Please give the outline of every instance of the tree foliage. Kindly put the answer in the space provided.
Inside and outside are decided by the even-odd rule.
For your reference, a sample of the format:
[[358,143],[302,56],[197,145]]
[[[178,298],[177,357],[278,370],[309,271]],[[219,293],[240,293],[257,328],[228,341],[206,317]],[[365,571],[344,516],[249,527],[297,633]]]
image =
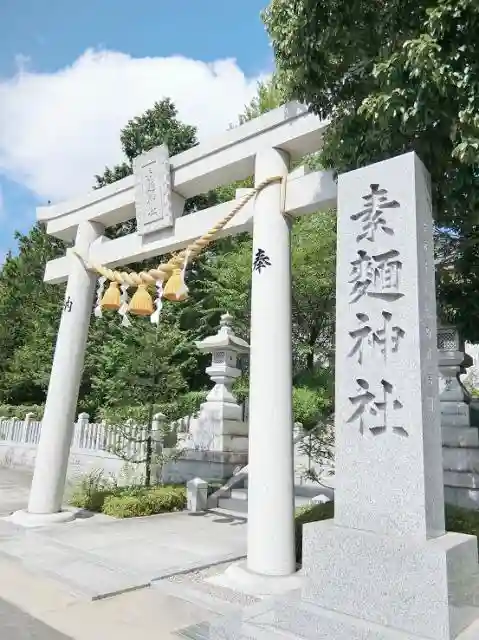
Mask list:
[[448,229],[449,261],[440,269],[438,292],[443,318],[457,323],[465,338],[476,341],[479,337],[479,326],[475,319],[479,310],[479,304],[474,293],[479,287],[479,187],[479,57],[476,41],[479,24],[479,3],[474,0],[369,0],[273,0],[263,15],[272,40],[280,79],[288,96],[309,104],[313,112],[330,121],[319,160],[323,166],[343,172],[414,149],[431,173],[433,189],[433,202],[438,229]]
[[103,175],[95,175],[95,188],[99,188],[132,174],[134,158],[144,152],[148,151],[161,144],[167,144],[170,156],[176,155],[194,146],[198,143],[196,135],[196,128],[181,122],[177,117],[177,110],[170,98],[165,98],[155,103],[151,109],[147,109],[143,114],[130,120],[120,133],[120,140],[122,149],[128,161],[110,168],[106,167]]
[[47,390],[53,352],[53,341],[56,334],[65,287],[47,285],[42,281],[46,262],[63,254],[65,249],[61,242],[46,234],[39,225],[34,225],[28,234],[15,233],[15,238],[18,244],[18,256],[9,255],[0,271],[0,388],[0,401],[15,404],[41,403]]

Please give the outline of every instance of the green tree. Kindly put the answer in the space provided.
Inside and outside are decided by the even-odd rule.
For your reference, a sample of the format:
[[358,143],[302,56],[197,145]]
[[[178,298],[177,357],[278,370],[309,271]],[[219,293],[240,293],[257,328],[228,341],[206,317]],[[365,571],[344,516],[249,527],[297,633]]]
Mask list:
[[[127,335],[117,330],[98,350],[93,357],[97,360],[97,371],[103,374],[92,377],[92,392],[104,399],[100,416],[107,419],[112,428],[119,431],[126,445],[114,451],[128,461],[131,457],[129,444],[143,445],[144,457],[129,460],[134,463],[145,465],[145,484],[150,486],[152,468],[155,458],[151,431],[153,415],[158,412],[163,412],[170,421],[182,417],[181,411],[191,408],[185,397],[188,392],[187,376],[189,371],[196,368],[196,348],[187,341],[187,334],[181,331],[175,323],[175,318],[170,318],[165,332],[164,326],[147,324],[141,319],[133,317],[131,330]],[[144,433],[125,429],[126,419],[133,419],[138,424],[147,427]],[[204,397],[200,394],[195,397],[199,403]]]
[[[133,162],[135,157],[159,145],[166,144],[171,157],[188,150],[198,144],[196,127],[181,122],[177,117],[177,110],[170,98],[164,98],[141,115],[130,120],[120,132],[120,139],[122,150],[127,160],[111,168],[106,167],[103,174],[94,176],[95,180],[94,190],[117,181],[133,173]],[[218,201],[213,191],[206,194],[201,194],[186,201],[185,206],[185,213],[211,206]],[[137,220],[133,219],[107,230],[110,236],[115,237],[135,232]]]
[[246,105],[243,113],[239,115],[238,122],[241,125],[263,114],[280,106],[284,102],[285,92],[276,75],[274,75],[267,81],[259,82],[257,86],[257,94],[252,100],[249,105]]
[[[17,234],[19,253],[17,257],[8,256],[0,272],[0,348],[2,355],[0,366],[0,401],[15,404],[40,403],[44,401],[49,379],[55,339],[60,317],[64,292],[64,286],[43,284],[43,276],[46,262],[50,259],[63,255],[65,248],[62,242],[48,235],[37,224],[27,236]],[[172,156],[197,144],[196,128],[179,122],[176,109],[170,99],[164,99],[139,117],[132,119],[121,132],[120,137],[127,162],[106,170],[103,176],[96,176],[96,189],[130,174],[134,156],[165,141]],[[84,369],[79,397],[79,409],[94,413],[100,407],[110,402],[110,386],[115,387],[115,362],[108,362],[108,355],[115,359],[115,348],[127,350],[132,343],[131,331],[120,329],[118,314],[106,315],[101,321],[91,323]],[[200,389],[205,382],[204,371],[192,364],[186,349],[182,354],[181,373],[185,375],[183,382],[192,389]],[[177,328],[181,310],[172,306],[170,312],[164,311],[161,325],[163,333],[178,336]],[[108,230],[112,237],[134,232],[136,226],[133,220]],[[189,210],[209,203],[209,196],[195,199],[189,204]],[[144,341],[144,348],[135,343],[136,347],[141,353],[149,348],[142,323],[139,335]],[[156,260],[129,266],[136,270],[156,265]],[[188,341],[188,333],[183,333],[182,344]]]
[[[335,258],[335,217],[332,212],[312,215],[295,221],[292,234],[292,261],[293,283],[292,318],[293,340],[293,357],[295,385],[317,388],[323,397],[325,405],[332,406],[332,365],[334,344]],[[193,295],[202,301],[201,311],[210,319],[212,313],[217,315],[226,310],[233,315],[235,330],[247,340],[249,336],[250,316],[251,238],[243,238],[227,251],[209,257],[208,262],[202,266],[202,279],[195,282]]]
[[127,161],[110,168],[106,167],[103,175],[95,175],[95,183],[94,188],[99,188],[132,174],[134,158],[142,153],[150,150],[156,146],[163,144],[168,146],[170,157],[178,154],[198,144],[195,127],[182,123],[177,117],[177,110],[170,98],[164,98],[160,102],[156,102],[152,108],[147,110],[141,115],[130,120],[120,133],[120,142]]
[[[106,315],[100,322],[95,322],[90,330],[84,377],[85,389],[83,408],[91,409],[110,405],[111,392],[117,381],[116,370],[116,356],[117,352],[143,354],[150,349],[147,327],[144,320],[135,320],[136,335],[132,338],[131,331],[120,328],[117,315]],[[133,160],[136,156],[161,144],[167,145],[171,157],[197,145],[196,128],[181,122],[177,117],[177,110],[170,98],[165,98],[139,116],[130,120],[120,133],[121,145],[127,161],[112,168],[106,168],[102,176],[95,176],[96,183],[95,188],[100,188],[132,173]],[[160,321],[161,330],[165,338],[162,343],[162,349],[170,348],[170,356],[173,352],[173,336],[184,347],[182,351],[175,347],[175,367],[179,368],[183,389],[200,390],[206,382],[204,371],[204,358],[199,354],[191,361],[189,354],[195,334],[190,331],[191,327],[183,319],[185,309],[192,305],[191,301],[182,305],[165,304]],[[215,204],[218,200],[216,194],[212,192],[188,200],[185,206],[185,213]],[[108,229],[109,237],[117,237],[136,231],[136,219],[127,222]],[[128,265],[132,270],[139,271],[158,265],[158,258],[141,263]],[[174,395],[179,392],[169,377],[163,380],[163,396],[169,397],[169,389]],[[133,360],[128,356],[129,369],[133,375],[137,367]],[[165,355],[165,361],[169,363],[169,356]],[[134,403],[136,398],[130,398],[130,403]],[[172,338],[165,342],[167,335]]]
[[456,323],[466,339],[479,340],[479,325],[476,320],[479,309],[476,293],[479,287],[478,217],[479,213],[479,61],[476,42],[479,25],[479,5],[476,0],[362,0],[355,2],[332,0],[272,0],[263,17],[272,40],[279,76],[287,96],[308,103],[313,111],[330,122],[318,160],[324,167],[343,172],[411,150],[415,150],[432,174],[433,200],[438,230],[447,229],[444,241],[450,246],[448,263],[440,268],[438,290],[442,317]]
[[48,235],[40,225],[36,223],[27,235],[16,232],[15,237],[18,244],[18,252],[16,256],[9,255],[0,271],[0,352],[2,356],[0,363],[0,401],[16,404],[41,403],[47,388],[53,350],[53,340],[57,330],[64,293],[64,287],[45,284],[43,279],[46,262],[63,254],[64,247],[62,242]]

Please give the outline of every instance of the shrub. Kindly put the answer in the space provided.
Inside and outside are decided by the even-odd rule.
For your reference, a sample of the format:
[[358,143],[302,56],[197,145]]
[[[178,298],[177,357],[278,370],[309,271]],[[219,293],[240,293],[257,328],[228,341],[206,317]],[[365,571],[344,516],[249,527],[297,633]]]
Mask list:
[[120,490],[113,480],[105,478],[103,470],[93,470],[81,478],[73,488],[69,501],[73,506],[95,512],[101,512],[105,499],[109,496]]
[[[334,517],[334,502],[315,505],[307,505],[297,510],[295,517],[296,541],[296,559],[297,563],[301,563],[302,557],[302,529],[304,524],[329,519]],[[479,545],[479,512],[454,506],[447,503],[445,507],[446,521],[446,531],[462,533],[477,536]]]
[[0,404],[0,415],[9,418],[16,417],[21,420],[24,420],[26,414],[30,412],[34,414],[33,419],[36,420],[41,420],[43,416],[44,409],[44,405],[16,405]]
[[143,502],[141,496],[124,495],[120,496],[109,495],[105,500],[102,511],[106,514],[118,518],[126,518],[147,515],[152,515],[147,511],[146,506]]
[[326,410],[324,394],[321,390],[315,390],[305,387],[293,387],[293,407],[294,421],[302,424],[304,429],[309,430],[316,426],[323,416]]
[[157,486],[159,487],[127,489],[119,494],[107,496],[104,501],[102,510],[104,514],[118,518],[122,518],[146,516],[155,514],[178,511],[184,509],[186,504],[186,492],[183,487],[165,486]]
[[479,512],[454,506],[455,505],[446,504],[446,530],[461,533],[477,536],[479,542]]

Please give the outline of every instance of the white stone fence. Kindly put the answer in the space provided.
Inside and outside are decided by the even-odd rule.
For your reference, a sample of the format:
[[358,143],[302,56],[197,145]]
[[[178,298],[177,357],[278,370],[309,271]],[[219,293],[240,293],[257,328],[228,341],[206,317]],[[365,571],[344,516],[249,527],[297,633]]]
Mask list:
[[[146,426],[138,426],[131,423],[125,425],[121,430],[109,429],[105,421],[98,423],[90,423],[88,413],[80,413],[75,424],[70,454],[68,476],[72,478],[92,470],[102,469],[106,474],[113,474],[118,480],[125,472],[126,458],[132,462],[144,459],[146,454]],[[33,419],[34,413],[27,413],[23,420],[16,417],[10,418],[0,416],[0,465],[34,469],[36,451],[40,438],[42,422]],[[171,448],[176,445],[181,449],[181,443],[190,433],[190,428],[197,416],[187,416],[172,422],[166,430],[157,413],[152,423],[152,436],[158,450]],[[300,446],[296,445],[295,452],[296,484],[309,484],[304,474],[314,466],[313,458]],[[245,402],[243,406],[243,419],[247,420],[248,406]],[[122,456],[116,455],[120,451]],[[296,427],[295,434],[299,433]]]
[[[107,428],[106,422],[96,423],[90,423],[88,414],[80,413],[75,424],[72,444],[72,448],[96,451],[113,451],[119,448],[126,449],[125,454],[139,457],[143,455],[142,447],[135,442],[142,440],[146,437],[146,427],[139,427],[127,422],[123,433]],[[33,414],[27,414],[24,419],[0,417],[0,442],[6,443],[38,445],[41,432],[41,421],[32,420]]]
[[[108,428],[106,422],[90,423],[88,414],[82,412],[75,423],[69,462],[69,476],[95,469],[103,469],[105,473],[118,477],[124,470],[127,462],[142,461],[146,455],[147,426],[135,425],[129,420],[121,430]],[[0,466],[15,466],[33,469],[42,426],[41,421],[33,420],[33,414],[28,413],[24,419],[0,417]],[[153,418],[151,436],[161,448],[165,432],[160,413]],[[173,441],[166,446],[173,446],[176,439],[176,433],[188,428],[190,417],[185,417],[173,423],[168,431],[172,436]]]

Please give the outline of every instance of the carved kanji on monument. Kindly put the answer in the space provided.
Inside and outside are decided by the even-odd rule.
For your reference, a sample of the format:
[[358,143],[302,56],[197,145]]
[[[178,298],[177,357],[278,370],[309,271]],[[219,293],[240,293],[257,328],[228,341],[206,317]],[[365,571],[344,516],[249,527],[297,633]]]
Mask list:
[[351,220],[356,221],[361,221],[362,225],[362,231],[357,237],[357,242],[366,239],[372,242],[375,241],[377,231],[379,230],[388,235],[394,235],[394,230],[388,223],[385,214],[385,210],[397,208],[400,206],[398,201],[389,199],[387,195],[389,191],[384,188],[380,188],[379,184],[370,184],[370,193],[363,196],[364,204],[364,208],[350,216]]

